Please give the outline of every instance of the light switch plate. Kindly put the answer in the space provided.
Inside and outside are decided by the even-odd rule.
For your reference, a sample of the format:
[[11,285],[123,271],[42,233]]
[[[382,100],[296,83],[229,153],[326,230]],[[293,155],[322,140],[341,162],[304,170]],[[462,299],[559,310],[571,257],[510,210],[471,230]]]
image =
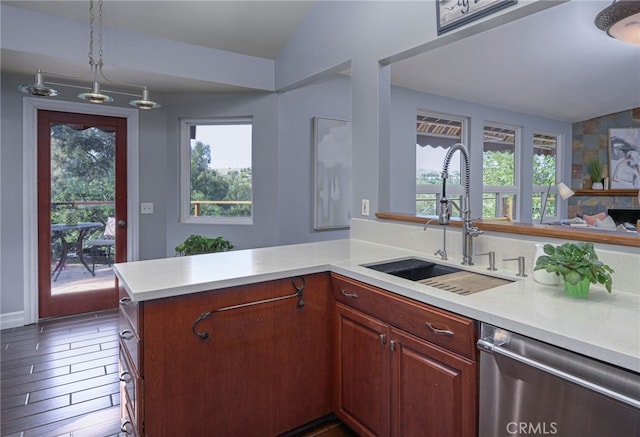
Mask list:
[[153,214],[154,212],[154,204],[152,203],[141,203],[140,206],[140,213],[143,214]]

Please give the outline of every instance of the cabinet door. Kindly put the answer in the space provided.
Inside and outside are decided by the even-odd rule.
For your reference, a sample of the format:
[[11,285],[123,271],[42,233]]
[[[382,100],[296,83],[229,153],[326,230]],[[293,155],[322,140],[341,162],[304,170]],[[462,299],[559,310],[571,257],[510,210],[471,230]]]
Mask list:
[[392,366],[392,436],[413,436],[436,437],[442,436],[457,437],[476,435],[476,414],[477,396],[476,381],[477,367],[476,363],[402,331],[391,328]]
[[[270,436],[277,435],[331,412],[330,380],[331,362],[329,337],[331,330],[328,314],[330,298],[330,284],[328,274],[305,276],[304,306],[299,308],[297,298],[282,300],[213,313],[194,326],[194,322],[204,313],[221,308],[295,294],[291,278],[146,302],[144,308],[145,333],[144,342],[144,417],[146,434],[150,436]],[[191,331],[209,333],[209,338],[201,339]]]
[[336,307],[336,327],[337,331],[336,352],[336,391],[337,415],[361,436],[389,436],[389,393],[390,381],[389,376],[391,355],[388,348],[389,329],[387,325],[371,317],[338,303]]

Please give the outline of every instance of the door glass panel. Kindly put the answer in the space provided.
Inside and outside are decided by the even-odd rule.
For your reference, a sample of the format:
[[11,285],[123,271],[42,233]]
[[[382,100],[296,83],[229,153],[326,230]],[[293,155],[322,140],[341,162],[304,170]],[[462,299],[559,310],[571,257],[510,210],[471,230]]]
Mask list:
[[51,128],[51,268],[51,295],[106,289],[114,286],[113,264],[115,256],[115,131],[111,129],[87,128],[70,124],[52,123]]

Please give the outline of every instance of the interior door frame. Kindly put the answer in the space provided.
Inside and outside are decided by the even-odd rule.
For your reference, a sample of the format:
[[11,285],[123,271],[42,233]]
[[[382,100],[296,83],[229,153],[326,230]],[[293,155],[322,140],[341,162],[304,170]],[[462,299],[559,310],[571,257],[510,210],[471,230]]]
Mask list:
[[139,257],[139,242],[137,238],[139,234],[139,216],[138,212],[139,198],[139,178],[138,174],[139,162],[139,114],[137,109],[53,100],[34,97],[23,97],[23,247],[24,315],[24,325],[38,322],[38,234],[37,181],[37,122],[38,110],[48,110],[127,118],[127,217],[127,261],[136,261]]

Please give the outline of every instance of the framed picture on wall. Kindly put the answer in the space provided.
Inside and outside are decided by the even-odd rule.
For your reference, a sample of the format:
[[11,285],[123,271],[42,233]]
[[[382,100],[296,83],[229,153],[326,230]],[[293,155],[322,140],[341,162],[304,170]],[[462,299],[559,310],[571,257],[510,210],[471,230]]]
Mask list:
[[486,16],[506,7],[516,4],[518,0],[437,0],[436,5],[437,11],[437,34],[440,35],[458,27],[480,18]]
[[609,128],[609,167],[610,189],[636,189],[640,188],[640,128]]
[[351,194],[351,121],[318,117],[313,117],[314,151],[313,157],[314,177],[314,229],[332,229],[349,227]]

